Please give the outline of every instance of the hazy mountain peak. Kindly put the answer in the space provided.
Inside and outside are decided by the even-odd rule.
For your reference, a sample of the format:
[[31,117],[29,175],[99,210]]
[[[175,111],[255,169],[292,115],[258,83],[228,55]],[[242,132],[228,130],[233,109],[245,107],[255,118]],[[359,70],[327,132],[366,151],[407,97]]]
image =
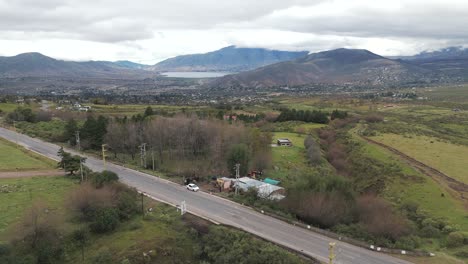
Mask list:
[[151,69],[161,71],[233,71],[233,72],[249,70],[268,65],[283,61],[291,60],[308,55],[307,51],[294,52],[288,51],[271,50],[260,48],[241,48],[234,46],[229,46],[218,50],[202,54],[183,55],[168,59],[157,64]]

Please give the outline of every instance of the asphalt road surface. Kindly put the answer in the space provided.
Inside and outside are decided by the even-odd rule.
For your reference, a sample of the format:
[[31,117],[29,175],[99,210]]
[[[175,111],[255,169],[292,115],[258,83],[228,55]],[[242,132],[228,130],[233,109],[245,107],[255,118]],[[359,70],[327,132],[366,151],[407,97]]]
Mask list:
[[[146,174],[107,162],[107,169],[118,174],[122,182],[134,187],[154,198],[173,205],[177,205],[186,200],[187,211],[219,223],[236,227],[275,243],[295,250],[324,262],[328,262],[328,242],[336,242],[336,256],[335,263],[350,264],[365,264],[369,263],[382,264],[405,264],[409,262],[385,254],[372,251],[335,240],[262,214],[241,205],[203,192],[190,192],[183,186]],[[26,136],[0,127],[0,136],[10,141],[15,142],[29,149],[56,160],[59,146]],[[95,171],[102,171],[104,168],[102,160],[87,156],[86,166]]]

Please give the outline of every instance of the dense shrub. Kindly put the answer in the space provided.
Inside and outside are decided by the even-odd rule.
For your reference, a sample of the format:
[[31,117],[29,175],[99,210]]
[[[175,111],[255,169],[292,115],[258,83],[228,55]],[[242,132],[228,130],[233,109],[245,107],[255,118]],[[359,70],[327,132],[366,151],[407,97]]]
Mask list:
[[111,171],[103,171],[99,173],[93,173],[91,176],[91,181],[96,188],[102,188],[104,185],[118,181],[119,178],[117,174]]
[[139,208],[137,202],[137,197],[138,193],[134,190],[127,190],[119,193],[118,197],[117,206],[119,214],[119,218],[122,220],[127,220],[129,219],[139,211]]
[[335,110],[333,111],[332,111],[330,119],[332,120],[339,119],[344,119],[348,117],[348,112],[346,111]]
[[393,211],[391,204],[381,198],[371,195],[367,195],[357,198],[357,208],[360,221],[368,232],[376,236],[381,236],[390,239],[394,241],[405,235],[409,234],[410,231],[407,222],[404,218]]
[[110,187],[106,187],[99,189],[95,189],[92,185],[88,184],[83,184],[78,187],[72,191],[68,199],[68,203],[70,208],[79,214],[80,218],[86,221],[91,221],[95,210],[97,208],[111,207],[115,206],[116,195],[114,191]]
[[354,201],[347,198],[346,196],[339,192],[325,192],[303,191],[296,191],[290,193],[286,199],[282,203],[285,208],[287,208],[301,219],[309,223],[325,228],[329,228],[342,223],[351,223],[354,219],[353,211],[354,207]]
[[106,208],[99,208],[95,209],[93,214],[92,223],[90,224],[90,228],[92,232],[99,233],[103,233],[107,232],[112,231],[116,228],[119,223],[119,213],[117,209],[115,208],[108,207]]
[[397,240],[394,247],[398,249],[413,250],[419,247],[421,242],[419,237],[415,236],[404,236],[406,237],[402,237]]
[[447,246],[451,248],[462,246],[464,244],[464,240],[465,238],[463,233],[461,232],[451,232],[447,237]]
[[14,111],[8,114],[6,118],[6,121],[10,123],[13,123],[13,121],[18,121],[35,122],[36,120],[36,116],[33,112],[32,109],[28,108],[21,107],[17,107]]
[[422,227],[420,231],[421,235],[422,236],[428,238],[436,238],[440,236],[441,232],[440,230],[435,227],[434,227],[430,225]]
[[313,137],[309,135],[304,141],[304,144],[306,151],[307,158],[310,164],[314,166],[320,164],[321,160],[321,150],[319,146]]
[[223,227],[212,226],[210,229],[209,233],[203,237],[204,246],[203,251],[206,256],[209,263],[217,264],[232,263],[250,263],[254,264],[267,263],[277,264],[284,263],[301,263],[300,259],[296,256],[286,251],[280,249],[274,245],[262,241],[257,239],[253,239],[249,234],[237,231],[229,230]]

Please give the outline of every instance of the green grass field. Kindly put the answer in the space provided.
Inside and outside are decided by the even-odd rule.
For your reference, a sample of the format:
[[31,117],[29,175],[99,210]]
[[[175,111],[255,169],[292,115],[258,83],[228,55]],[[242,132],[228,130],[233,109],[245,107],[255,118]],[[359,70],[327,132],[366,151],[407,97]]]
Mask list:
[[467,171],[468,161],[468,146],[451,144],[432,137],[411,135],[413,136],[405,136],[394,134],[382,134],[372,138],[377,141],[392,147],[421,162],[436,169],[461,182],[468,183],[468,175]]
[[[451,197],[439,184],[429,177],[422,174],[401,161],[392,153],[378,146],[366,144],[364,148],[368,155],[376,159],[387,163],[394,162],[398,164],[404,174],[410,176],[405,178],[396,177],[390,180],[384,193],[384,196],[395,203],[402,204],[409,201],[418,203],[420,208],[436,218],[448,219],[451,224],[463,230],[468,230],[468,222],[467,220],[468,214],[464,208],[462,202]],[[441,195],[443,192],[444,196]]]
[[31,152],[21,147],[0,138],[0,171],[30,170],[36,170],[53,169],[56,164],[55,162],[39,155]]
[[[95,263],[93,258],[104,251],[111,252],[114,259],[123,259],[127,256],[132,255],[140,255],[142,251],[147,252],[152,249],[156,258],[164,263],[170,263],[176,260],[185,259],[193,259],[194,250],[193,245],[197,243],[194,238],[188,235],[188,228],[184,223],[178,212],[172,207],[162,204],[156,204],[151,200],[147,200],[146,204],[154,209],[151,215],[151,221],[143,220],[140,215],[123,224],[114,232],[107,234],[97,235],[93,235],[90,243],[86,250],[84,263]],[[81,263],[81,256],[79,252],[75,252],[76,254],[71,255],[67,263]],[[166,255],[165,251],[177,251],[179,255]],[[175,248],[175,241],[177,241],[177,247]]]
[[0,179],[0,241],[5,240],[6,238],[8,228],[17,222],[23,215],[27,209],[31,207],[32,201],[39,201],[47,205],[50,210],[60,216],[65,215],[64,195],[75,185],[74,182],[64,177],[33,177],[31,178],[5,179]]
[[298,177],[311,169],[308,165],[305,157],[304,148],[304,140],[306,136],[295,133],[279,132],[275,132],[273,135],[273,140],[272,144],[276,144],[276,140],[279,138],[287,138],[291,140],[294,146],[290,147],[280,147],[278,146],[272,147],[272,165],[278,169],[278,170],[273,169],[267,172],[267,176],[281,181],[286,185],[292,184],[296,182]]
[[11,112],[18,107],[18,104],[14,103],[0,103],[0,112],[2,112],[6,113]]

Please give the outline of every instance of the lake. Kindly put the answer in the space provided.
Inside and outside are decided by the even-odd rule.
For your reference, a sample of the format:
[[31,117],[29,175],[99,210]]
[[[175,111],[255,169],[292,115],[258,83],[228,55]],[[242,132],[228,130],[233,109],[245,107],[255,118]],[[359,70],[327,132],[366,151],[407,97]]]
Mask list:
[[164,75],[162,76],[177,78],[212,78],[221,77],[226,75],[233,74],[232,72],[165,72],[160,74]]

